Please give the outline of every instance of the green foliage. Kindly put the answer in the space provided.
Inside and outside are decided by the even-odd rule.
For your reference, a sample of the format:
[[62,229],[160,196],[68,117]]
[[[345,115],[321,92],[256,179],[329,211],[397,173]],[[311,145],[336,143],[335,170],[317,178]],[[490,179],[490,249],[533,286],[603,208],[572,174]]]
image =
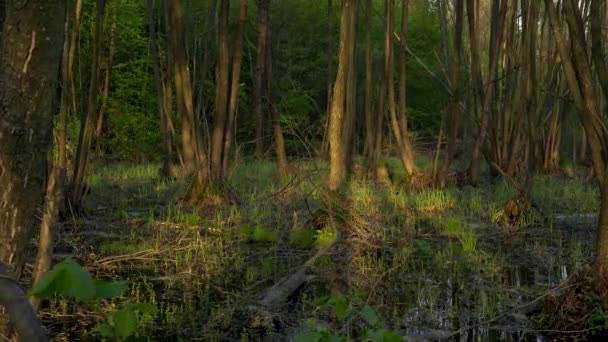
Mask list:
[[[30,296],[43,299],[59,296],[67,297],[81,303],[90,303],[102,299],[117,297],[123,295],[127,289],[126,282],[119,281],[111,282],[94,279],[90,273],[77,264],[74,260],[68,258],[53,266],[29,291]],[[115,341],[122,341],[133,335],[141,324],[140,314],[153,315],[156,311],[156,306],[146,303],[126,303],[122,308],[112,313],[107,317],[107,321],[98,325],[94,331],[103,338]]]
[[301,229],[299,230],[295,230],[290,232],[289,242],[291,246],[296,248],[303,249],[307,249],[311,248],[314,244],[315,238],[315,231],[311,229]]
[[135,334],[136,330],[140,325],[142,316],[150,316],[156,313],[156,308],[154,305],[147,303],[128,303],[122,308],[109,315],[105,323],[101,323],[95,328],[95,332],[99,334],[101,337],[117,341],[122,341]]
[[[376,342],[398,342],[403,341],[402,337],[395,332],[384,329],[384,323],[378,314],[375,309],[365,303],[357,296],[347,296],[341,293],[320,299],[323,306],[332,309],[340,324],[347,324],[346,319],[357,319],[362,321],[363,328],[359,331],[361,339]],[[326,326],[313,321],[307,329],[296,336],[294,341],[303,342],[320,342],[349,341],[350,336],[346,336],[341,332],[344,330],[340,325],[335,329],[331,329]]]
[[60,295],[68,297],[80,302],[89,302],[98,299],[107,298],[121,295],[128,288],[124,282],[107,282],[99,280],[94,280],[90,274],[70,258],[69,258],[57,264],[38,281],[30,291],[29,295],[38,298],[48,298],[56,295]]

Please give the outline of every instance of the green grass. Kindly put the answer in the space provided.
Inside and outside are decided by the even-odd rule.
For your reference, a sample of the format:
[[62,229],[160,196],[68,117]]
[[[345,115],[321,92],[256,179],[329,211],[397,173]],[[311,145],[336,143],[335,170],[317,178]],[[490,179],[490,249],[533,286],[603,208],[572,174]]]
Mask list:
[[[89,179],[92,191],[86,205],[94,217],[77,223],[80,230],[101,230],[114,238],[89,240],[90,249],[83,239],[75,242],[81,257],[105,278],[129,279],[132,283],[126,300],[148,301],[156,304],[160,312],[155,319],[158,330],[142,330],[138,336],[142,339],[151,334],[170,340],[255,338],[255,333],[242,322],[240,309],[247,306],[270,286],[296,270],[317,251],[333,242],[345,227],[315,226],[314,213],[324,207],[324,187],[328,166],[326,161],[293,161],[297,172],[294,181],[276,179],[275,163],[268,161],[248,161],[235,166],[229,184],[242,201],[215,208],[191,208],[178,204],[186,186],[184,180],[160,181],[157,175],[158,167],[154,165],[106,165],[95,168]],[[506,233],[491,224],[492,217],[515,192],[510,184],[500,181],[475,188],[455,188],[408,191],[401,186],[379,185],[367,179],[353,177],[344,191],[349,206],[345,220],[335,224],[347,224],[351,216],[367,224],[374,235],[339,247],[339,252],[319,259],[312,271],[318,278],[303,289],[289,314],[289,319],[303,326],[306,321],[324,322],[330,330],[357,333],[357,320],[349,321],[345,327],[332,320],[316,305],[318,299],[333,293],[333,277],[346,274],[352,291],[373,307],[386,323],[408,322],[408,326],[437,330],[443,314],[491,318],[505,308],[521,304],[520,299],[546,289],[537,284],[513,290],[504,284],[513,265],[527,265],[542,278],[559,279],[561,263],[575,267],[588,261],[592,240],[592,227],[569,221],[568,225],[541,226],[520,232]],[[533,195],[535,201],[545,212],[571,215],[597,212],[598,198],[594,185],[581,179],[567,180],[542,176],[536,179]],[[61,324],[52,314],[75,315],[77,306],[57,299],[46,310],[48,323]],[[453,285],[466,305],[447,306],[446,295]],[[399,159],[391,158],[385,161],[397,180],[402,173]],[[81,325],[88,330],[86,321],[68,321],[65,325]],[[546,254],[553,258],[551,263],[538,262]],[[348,266],[336,264],[348,257]]]

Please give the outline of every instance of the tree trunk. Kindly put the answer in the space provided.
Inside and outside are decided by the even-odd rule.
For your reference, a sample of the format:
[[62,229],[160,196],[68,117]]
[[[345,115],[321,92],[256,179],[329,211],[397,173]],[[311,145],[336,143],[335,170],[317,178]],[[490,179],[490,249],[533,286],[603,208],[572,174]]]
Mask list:
[[155,19],[154,14],[154,4],[153,0],[147,0],[147,17],[149,36],[149,41],[151,52],[151,61],[153,69],[155,86],[157,97],[157,101],[163,139],[163,165],[161,169],[161,177],[172,177],[171,171],[172,163],[172,138],[167,119],[166,106],[165,102],[166,98],[163,89],[163,82],[161,72],[161,68],[160,55],[158,45]]
[[93,42],[91,72],[87,105],[86,110],[82,116],[81,125],[76,156],[71,197],[70,200],[73,212],[82,213],[82,201],[86,191],[87,187],[85,183],[89,154],[91,148],[92,138],[94,131],[94,124],[96,121],[97,98],[99,86],[100,62],[101,46],[103,39],[103,25],[106,1],[104,0],[97,0],[96,5],[95,33]]
[[[385,71],[387,86],[387,100],[391,121],[391,125],[399,153],[406,174],[410,179],[417,171],[414,162],[413,150],[406,126],[406,105],[405,90],[401,90],[405,85],[406,76],[404,68],[400,70],[399,85],[399,104],[398,109],[395,100],[394,69],[393,36],[394,34],[394,20],[395,0],[387,0],[385,40]],[[402,31],[400,39],[400,43],[405,47],[405,38],[403,29],[407,24],[407,5],[408,1],[404,1],[403,5],[402,20]],[[401,57],[405,59],[403,54]]]
[[268,103],[268,94],[263,91],[266,78],[268,77],[266,68],[267,62],[267,48],[269,20],[269,14],[270,0],[258,0],[257,28],[258,38],[257,36],[256,59],[256,70],[253,93],[253,103],[256,120],[256,145],[255,156],[258,160],[263,158],[264,148],[264,140],[263,135],[265,118],[264,109],[269,107],[264,105]]
[[[545,0],[546,9],[554,38],[562,63],[562,67],[573,99],[583,125],[591,152],[591,159],[596,180],[600,189],[601,199],[601,204],[597,235],[596,248],[595,267],[598,278],[598,288],[603,296],[604,304],[608,303],[608,296],[605,289],[608,284],[608,182],[606,176],[608,161],[608,135],[604,128],[604,115],[601,109],[601,101],[596,95],[592,70],[587,54],[587,42],[584,30],[583,19],[575,0],[564,0],[563,10],[571,37],[570,44],[567,44],[563,33],[564,29],[558,18],[556,10],[552,0]],[[591,12],[592,20],[596,20],[599,13]],[[606,63],[596,56],[594,63]],[[596,65],[595,72],[602,72],[602,68]],[[598,49],[592,49],[592,53],[598,54]],[[604,44],[597,40],[593,44]],[[607,75],[597,77],[601,80]],[[600,81],[600,86],[606,86]]]
[[227,116],[228,102],[230,87],[230,64],[228,24],[229,18],[229,8],[230,2],[227,0],[221,0],[218,13],[217,25],[218,39],[218,54],[216,78],[215,112],[211,143],[211,154],[210,167],[212,179],[217,180],[221,179],[222,163],[222,157],[225,127]]
[[[372,42],[371,38],[372,22],[372,16],[373,4],[372,0],[366,0],[365,40],[366,44],[365,51],[365,129],[365,137],[366,137],[364,149],[364,154],[368,159],[368,165],[370,161],[370,153],[373,149],[374,141],[375,140],[374,133],[373,97],[373,71]],[[372,168],[372,164],[367,166]]]
[[345,0],[343,6],[340,28],[340,43],[337,75],[334,83],[331,110],[329,121],[328,133],[330,154],[330,170],[328,182],[329,191],[335,191],[339,189],[343,182],[346,176],[346,149],[344,145],[344,128],[343,121],[346,115],[346,110],[347,92],[352,90],[348,88],[348,75],[352,67],[350,64],[352,51],[354,44],[354,32],[351,32],[353,26],[351,23],[355,16],[356,6],[356,0]]
[[99,111],[97,115],[97,120],[95,130],[95,139],[99,139],[101,137],[105,116],[111,83],[111,79],[115,46],[116,15],[116,10],[114,10],[111,28],[110,33],[110,38],[108,50],[108,56],[105,63],[105,70],[104,79],[102,87],[101,102]]
[[175,87],[177,108],[180,114],[182,125],[182,137],[185,165],[189,173],[194,173],[198,192],[199,186],[204,186],[208,178],[207,163],[207,158],[203,148],[197,119],[194,116],[192,82],[191,82],[185,43],[185,34],[183,9],[181,0],[168,1],[168,12],[170,27],[168,34],[169,45],[173,61],[173,76]]
[[460,83],[462,43],[464,0],[456,0],[455,8],[456,16],[454,38],[454,47],[450,84],[450,102],[448,110],[450,117],[448,125],[448,147],[441,173],[439,182],[444,185],[452,160],[453,160],[456,146],[456,139],[458,124],[458,117],[460,110]]
[[[47,153],[51,143],[53,122],[52,111],[60,64],[65,22],[65,1],[49,1],[31,0],[18,5],[9,1],[7,10],[11,14],[5,19],[0,52],[0,190],[0,253],[0,264],[5,264],[13,277],[18,278],[21,274],[25,261],[26,244],[36,231],[36,216],[43,199],[47,174]],[[5,324],[7,318],[0,315],[0,334],[6,335]],[[3,300],[0,305],[7,304]],[[12,319],[19,320],[20,316]]]
[[234,128],[236,113],[238,109],[238,99],[240,80],[243,50],[243,39],[245,23],[247,16],[247,0],[240,0],[239,5],[237,25],[235,35],[235,40],[233,48],[233,56],[231,78],[231,83],[229,91],[230,95],[228,105],[228,112],[226,117],[226,121],[224,129],[223,144],[222,160],[221,179],[226,179],[227,177],[230,156],[230,152],[234,133]]
[[75,54],[78,44],[78,40],[79,36],[82,17],[82,0],[75,0],[74,11],[74,22],[71,30],[69,35],[70,43],[69,41],[68,51],[67,70],[70,90],[71,108],[73,114],[77,113],[77,99],[76,90],[73,73],[73,66],[75,58]]
[[328,0],[327,3],[327,66],[328,70],[327,74],[326,107],[326,116],[325,127],[321,149],[321,154],[324,159],[327,155],[329,148],[329,136],[328,136],[331,117],[333,98],[333,86],[332,79],[334,72],[333,68],[334,46],[334,34],[333,21],[334,17],[333,12],[333,0]]

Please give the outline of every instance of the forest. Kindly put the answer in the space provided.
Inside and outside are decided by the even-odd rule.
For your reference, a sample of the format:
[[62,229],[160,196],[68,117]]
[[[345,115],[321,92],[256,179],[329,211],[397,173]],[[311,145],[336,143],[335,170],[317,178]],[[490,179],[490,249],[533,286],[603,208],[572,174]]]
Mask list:
[[608,339],[608,4],[601,0],[0,0],[0,341],[387,341],[599,341]]

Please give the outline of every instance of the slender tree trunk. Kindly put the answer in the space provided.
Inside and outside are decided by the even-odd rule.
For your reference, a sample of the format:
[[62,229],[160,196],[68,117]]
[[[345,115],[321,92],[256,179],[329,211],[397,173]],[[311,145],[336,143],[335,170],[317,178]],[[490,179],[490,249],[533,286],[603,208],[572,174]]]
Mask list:
[[173,76],[175,87],[177,108],[180,114],[182,125],[182,137],[185,162],[187,170],[195,175],[196,185],[192,191],[199,191],[201,187],[205,186],[208,178],[207,163],[207,158],[203,148],[197,120],[194,116],[192,82],[191,82],[185,43],[185,33],[183,9],[181,0],[168,1],[168,14],[170,26],[168,34],[168,38],[173,64]]
[[236,113],[238,108],[238,99],[243,50],[243,39],[245,24],[247,17],[247,0],[240,0],[239,4],[237,25],[235,35],[235,40],[233,48],[233,56],[231,78],[231,83],[229,91],[230,96],[228,106],[228,111],[224,130],[222,160],[221,179],[226,179],[230,157],[230,152],[233,138]]
[[218,54],[216,78],[215,112],[211,143],[211,155],[210,166],[212,179],[217,180],[221,180],[222,162],[222,155],[224,143],[224,136],[227,117],[228,103],[230,88],[230,64],[228,24],[229,18],[229,8],[230,2],[226,0],[221,0],[218,15]]
[[[407,176],[411,178],[417,171],[414,162],[413,150],[406,127],[406,105],[405,90],[401,90],[405,85],[406,76],[404,67],[400,72],[399,85],[399,104],[398,109],[395,101],[394,68],[393,38],[394,32],[394,20],[395,0],[387,0],[385,40],[385,71],[387,86],[387,100],[391,121],[391,125],[402,163]],[[403,25],[402,30],[402,35],[400,43],[405,47],[405,36],[403,36],[403,27],[407,27],[407,0],[404,3],[402,18]],[[400,56],[404,59],[404,55]]]
[[[272,114],[272,120],[275,150],[276,156],[277,170],[279,178],[283,180],[287,177],[289,170],[289,165],[287,157],[284,138],[280,120],[280,113],[274,104],[278,96],[276,95],[277,91],[276,87],[272,86],[272,49],[270,43],[270,31],[266,37],[267,41],[265,46],[268,50],[266,55],[268,59],[267,61],[267,83],[266,92],[268,95],[268,99],[270,110]],[[280,51],[278,47],[276,49]]]
[[80,33],[80,29],[82,17],[82,0],[75,0],[74,9],[74,22],[72,26],[69,36],[70,41],[68,48],[68,63],[67,67],[69,83],[70,90],[71,108],[73,114],[77,113],[77,97],[75,84],[73,72],[73,67],[75,58],[75,54],[78,44],[78,40]]
[[458,126],[458,118],[460,111],[460,94],[461,92],[460,85],[462,38],[463,24],[464,0],[456,0],[455,5],[456,16],[454,38],[454,49],[451,69],[450,90],[450,102],[448,110],[450,117],[448,127],[448,147],[447,152],[444,157],[444,162],[439,182],[444,184],[452,161],[453,160],[456,147],[456,138]]
[[95,139],[99,139],[101,136],[104,122],[105,118],[105,114],[107,107],[107,103],[109,95],[110,88],[114,54],[115,50],[115,41],[116,19],[116,10],[114,10],[111,27],[110,34],[110,38],[108,50],[108,56],[105,63],[105,71],[103,83],[102,88],[100,109],[97,115],[97,120],[95,130]]
[[94,36],[92,54],[91,73],[86,111],[83,113],[74,168],[73,185],[70,202],[74,212],[79,213],[82,211],[82,201],[86,191],[87,186],[85,180],[94,129],[94,124],[96,120],[97,99],[99,84],[101,46],[103,39],[103,25],[106,1],[104,0],[97,0],[96,5],[95,33]]
[[159,114],[163,139],[163,165],[161,169],[161,177],[170,177],[175,176],[171,173],[172,161],[172,137],[168,126],[166,110],[165,95],[163,88],[163,81],[161,73],[161,68],[160,55],[158,45],[155,19],[154,12],[154,0],[147,0],[147,16],[149,36],[149,40],[151,52],[151,61],[153,69],[156,92],[157,96],[158,110]]
[[[37,223],[36,217],[43,200],[47,175],[47,153],[52,140],[53,115],[52,110],[56,91],[64,37],[65,9],[65,1],[48,1],[32,0],[19,4],[9,1],[8,6],[11,15],[5,19],[0,51],[0,264],[8,266],[9,276],[19,279],[25,262],[25,253],[28,241],[35,235]],[[22,321],[25,317],[11,317],[21,334],[22,340],[43,341],[44,334],[37,321],[32,323],[31,329],[24,331]],[[0,334],[7,335],[6,326],[6,318],[3,311],[0,315]],[[0,305],[6,305],[5,289],[1,289]],[[15,312],[14,308],[7,308],[9,313]]]
[[[481,67],[479,62],[476,31],[471,29],[471,24],[474,23],[474,18],[469,20],[469,26],[472,61],[472,66],[471,70],[476,88],[481,86],[481,90],[477,91],[481,101],[479,127],[476,139],[474,143],[471,160],[469,165],[468,172],[469,179],[473,184],[477,184],[481,152],[486,140],[488,131],[489,115],[490,110],[493,103],[492,101],[496,92],[498,68],[500,57],[500,52],[503,45],[504,32],[504,24],[507,14],[508,0],[499,5],[497,0],[492,3],[491,36],[490,43],[488,76],[485,86],[477,84],[481,81]],[[471,2],[467,8],[469,17],[476,14],[469,10],[473,7]]]
[[329,150],[329,137],[328,135],[331,117],[333,98],[333,77],[334,72],[333,68],[334,46],[334,34],[333,21],[334,17],[333,12],[333,0],[327,0],[327,65],[328,69],[327,78],[326,111],[326,116],[325,127],[321,149],[321,156],[326,157]]
[[264,145],[263,131],[265,119],[263,102],[268,101],[268,94],[264,94],[263,90],[267,74],[266,66],[267,62],[267,42],[270,0],[258,0],[257,29],[258,34],[256,52],[256,72],[252,99],[256,118],[256,146],[255,155],[256,159],[263,159]]
[[348,74],[353,66],[350,65],[352,49],[354,45],[354,32],[351,32],[353,26],[351,23],[355,16],[356,10],[356,0],[345,0],[343,5],[340,28],[340,43],[337,75],[334,83],[332,100],[331,113],[328,130],[330,157],[330,170],[328,182],[329,191],[335,191],[339,189],[343,182],[346,176],[346,149],[344,145],[344,128],[343,121],[347,115],[346,110],[347,92],[352,90],[348,88]]
[[[373,95],[373,68],[372,45],[371,35],[372,25],[372,20],[373,0],[366,0],[365,25],[365,40],[366,44],[365,51],[365,122],[366,132],[365,137],[366,137],[364,149],[364,155],[368,158],[368,165],[371,161],[369,157],[373,148],[375,138],[374,133]],[[372,167],[371,163],[368,167]]]

